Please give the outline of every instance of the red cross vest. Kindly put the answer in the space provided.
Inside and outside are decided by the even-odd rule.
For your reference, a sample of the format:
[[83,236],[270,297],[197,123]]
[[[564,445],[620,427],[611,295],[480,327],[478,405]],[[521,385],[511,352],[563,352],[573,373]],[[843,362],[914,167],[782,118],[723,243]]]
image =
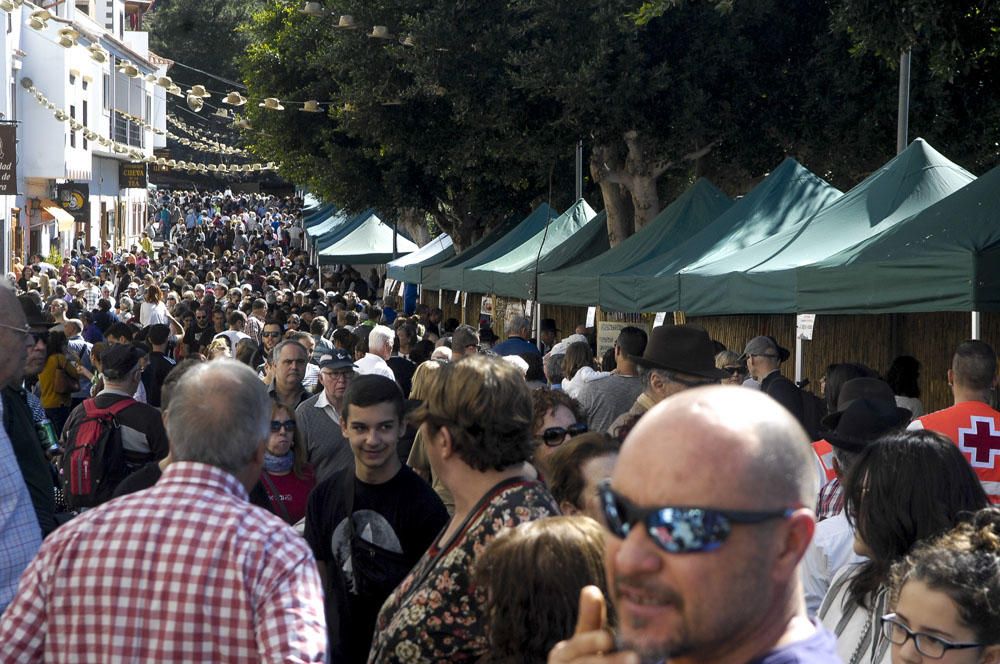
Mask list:
[[833,464],[833,448],[831,444],[824,439],[821,439],[812,443],[812,448],[818,459],[825,477],[821,482],[823,484],[833,480],[836,476]]
[[956,404],[952,407],[922,416],[913,422],[909,428],[923,428],[939,432],[949,437],[960,449],[981,481],[986,493],[993,504],[1000,504],[1000,413],[984,403],[976,401],[969,401]]

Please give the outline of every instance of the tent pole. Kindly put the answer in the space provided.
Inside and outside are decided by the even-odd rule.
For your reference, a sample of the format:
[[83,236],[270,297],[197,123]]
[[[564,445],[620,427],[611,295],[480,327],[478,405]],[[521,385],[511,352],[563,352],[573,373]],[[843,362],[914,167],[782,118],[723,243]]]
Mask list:
[[443,289],[439,289],[439,301],[438,308],[442,309],[443,311]]
[[977,311],[971,311],[971,338],[975,340],[981,339],[981,314]]
[[533,320],[534,336],[537,346],[540,339],[540,331],[541,309],[540,303],[536,302],[534,306],[534,310],[531,313]]
[[576,147],[575,162],[576,200],[578,201],[582,198],[583,188],[583,144],[582,140],[579,140]]
[[803,340],[796,332],[795,355],[795,368],[794,375],[796,384],[800,383],[803,377]]
[[898,104],[897,131],[897,154],[905,150],[908,143],[908,113],[910,90],[911,50],[902,51],[900,58]]

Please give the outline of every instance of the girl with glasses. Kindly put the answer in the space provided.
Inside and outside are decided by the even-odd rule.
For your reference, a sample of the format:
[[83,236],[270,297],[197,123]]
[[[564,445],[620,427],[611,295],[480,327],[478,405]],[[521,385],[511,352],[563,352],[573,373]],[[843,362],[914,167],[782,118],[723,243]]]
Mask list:
[[967,521],[936,540],[918,545],[905,559],[894,567],[891,604],[893,612],[882,617],[883,635],[891,644],[893,664],[938,660],[950,663],[986,664],[1000,662],[1000,569],[1000,508],[986,508]]
[[867,446],[860,454],[843,482],[847,517],[854,529],[854,552],[869,559],[863,564],[845,567],[835,576],[817,616],[837,637],[838,653],[845,664],[889,664],[890,641],[882,631],[881,617],[888,613],[891,572],[893,565],[904,559],[917,543],[934,538],[954,527],[970,513],[988,506],[988,501],[980,482],[957,446],[942,434],[921,430],[890,434]]

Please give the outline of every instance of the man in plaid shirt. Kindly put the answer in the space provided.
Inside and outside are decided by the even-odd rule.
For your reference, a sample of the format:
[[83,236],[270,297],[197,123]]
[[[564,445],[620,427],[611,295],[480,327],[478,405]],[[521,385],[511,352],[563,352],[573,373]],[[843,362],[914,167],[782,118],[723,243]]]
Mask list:
[[0,662],[100,662],[123,661],[164,662],[228,661],[322,662],[326,659],[327,640],[321,587],[313,556],[306,542],[280,519],[248,503],[248,490],[259,478],[270,428],[270,400],[262,383],[248,367],[232,360],[219,360],[192,368],[176,386],[166,421],[173,460],[155,487],[111,501],[80,516],[50,535],[22,578],[18,593],[0,621]]

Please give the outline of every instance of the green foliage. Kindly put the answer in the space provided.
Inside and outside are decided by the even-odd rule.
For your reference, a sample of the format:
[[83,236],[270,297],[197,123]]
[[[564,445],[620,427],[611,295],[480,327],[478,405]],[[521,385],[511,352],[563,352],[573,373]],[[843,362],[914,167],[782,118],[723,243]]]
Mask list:
[[52,243],[50,249],[49,255],[44,260],[57,268],[61,268],[63,259],[59,245],[56,243]]
[[150,48],[160,55],[232,80],[239,78],[239,59],[248,46],[248,37],[237,29],[262,4],[264,0],[158,0],[155,9],[144,17],[144,28],[150,32]]

